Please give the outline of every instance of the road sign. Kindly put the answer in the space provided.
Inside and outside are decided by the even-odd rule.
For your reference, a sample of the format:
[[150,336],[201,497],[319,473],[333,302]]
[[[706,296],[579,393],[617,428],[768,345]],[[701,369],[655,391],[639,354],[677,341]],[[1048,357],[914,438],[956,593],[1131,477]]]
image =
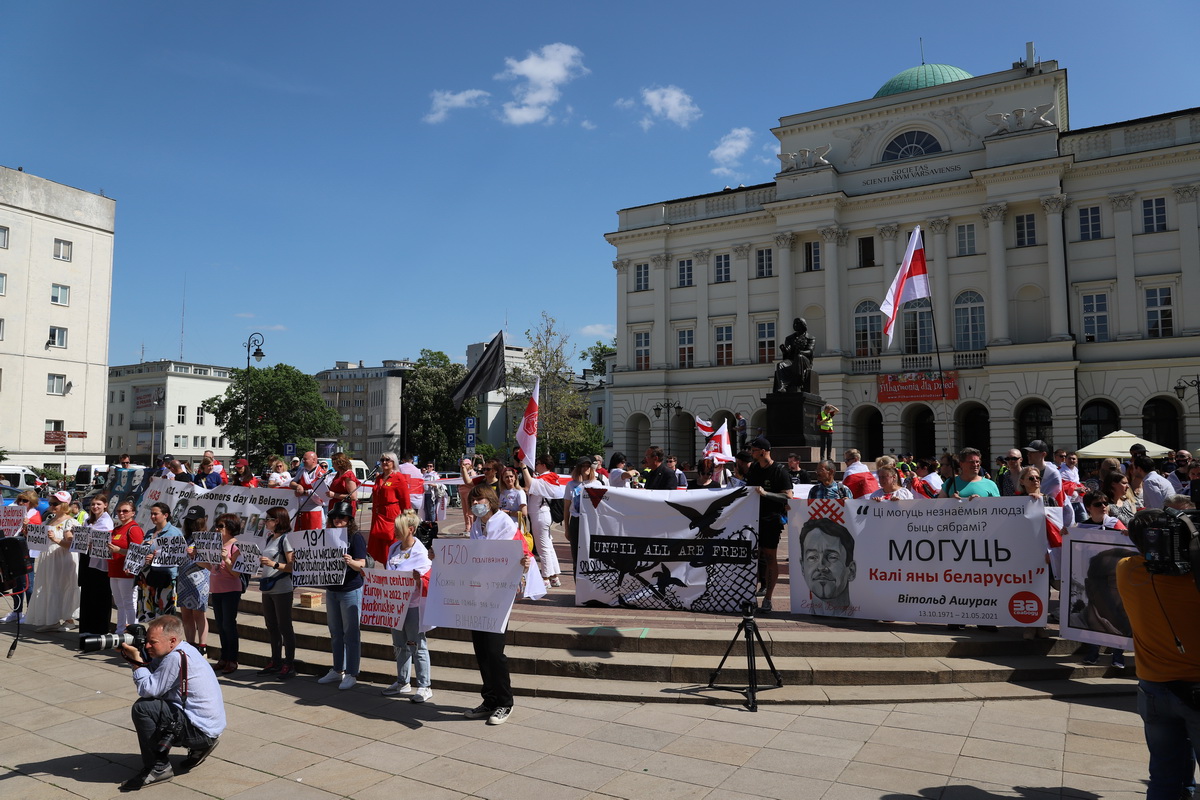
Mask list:
[[66,448],[66,444],[59,444],[54,446],[54,452],[64,452],[65,454]]
[[285,457],[292,457],[296,456],[297,447],[295,443],[285,443],[283,448]]
[[470,457],[474,457],[476,453],[475,452],[475,446],[470,446],[466,448],[466,455]]
[[473,450],[476,446],[476,434],[472,431],[468,431],[466,435],[466,444],[467,448]]
[[87,438],[87,431],[67,431],[67,438]]
[[466,430],[470,433],[474,433],[477,429],[477,417],[467,417],[466,420]]
[[65,445],[67,435],[67,431],[58,430],[54,431],[45,431],[44,444],[56,444]]

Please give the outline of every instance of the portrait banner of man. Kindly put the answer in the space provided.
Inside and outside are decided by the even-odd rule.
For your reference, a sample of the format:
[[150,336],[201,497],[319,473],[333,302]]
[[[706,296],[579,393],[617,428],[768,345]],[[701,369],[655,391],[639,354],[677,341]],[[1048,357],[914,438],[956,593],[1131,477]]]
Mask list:
[[1069,640],[1117,648],[1122,651],[1133,650],[1132,629],[1117,588],[1117,564],[1123,559],[1137,554],[1137,550],[1124,531],[1072,527],[1068,530],[1062,550],[1062,590],[1060,596],[1060,614],[1061,636]]
[[972,500],[904,500],[882,503],[871,500],[792,500],[788,513],[791,613],[812,615],[939,624],[1044,626],[1049,575],[1046,559],[1045,515],[1040,503],[1032,503],[1026,498],[980,498]]

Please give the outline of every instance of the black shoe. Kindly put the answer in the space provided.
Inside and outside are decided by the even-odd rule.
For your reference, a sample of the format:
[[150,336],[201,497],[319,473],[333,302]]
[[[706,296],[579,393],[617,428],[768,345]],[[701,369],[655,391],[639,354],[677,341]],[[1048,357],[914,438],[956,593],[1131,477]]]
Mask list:
[[189,749],[187,756],[180,764],[180,772],[185,773],[200,765],[218,746],[220,739],[217,737],[212,739],[211,743],[204,747]]
[[123,792],[137,791],[147,786],[169,781],[175,776],[171,766],[168,762],[167,764],[150,769],[145,769],[120,785],[119,789]]
[[486,719],[491,717],[495,710],[494,708],[489,707],[486,705],[482,705],[464,712],[464,717],[468,719]]
[[760,604],[759,609],[761,613],[771,613],[773,610],[772,602],[768,599],[764,599]]

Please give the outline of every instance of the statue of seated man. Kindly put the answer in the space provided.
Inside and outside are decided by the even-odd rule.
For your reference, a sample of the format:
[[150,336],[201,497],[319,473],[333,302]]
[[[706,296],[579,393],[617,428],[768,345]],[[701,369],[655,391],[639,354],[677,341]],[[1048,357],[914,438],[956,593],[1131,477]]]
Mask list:
[[793,322],[793,333],[788,335],[780,347],[781,358],[776,364],[773,392],[811,392],[811,373],[814,354],[815,340],[808,332],[807,323],[803,318],[795,318]]

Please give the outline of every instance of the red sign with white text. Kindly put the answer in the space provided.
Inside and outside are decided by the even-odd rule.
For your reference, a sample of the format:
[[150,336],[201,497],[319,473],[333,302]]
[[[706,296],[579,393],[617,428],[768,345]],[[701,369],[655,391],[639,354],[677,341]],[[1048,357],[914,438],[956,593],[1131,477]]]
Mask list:
[[957,371],[940,372],[936,371],[890,374],[879,374],[877,378],[878,402],[934,401],[944,398],[950,400],[959,400],[958,377]]

